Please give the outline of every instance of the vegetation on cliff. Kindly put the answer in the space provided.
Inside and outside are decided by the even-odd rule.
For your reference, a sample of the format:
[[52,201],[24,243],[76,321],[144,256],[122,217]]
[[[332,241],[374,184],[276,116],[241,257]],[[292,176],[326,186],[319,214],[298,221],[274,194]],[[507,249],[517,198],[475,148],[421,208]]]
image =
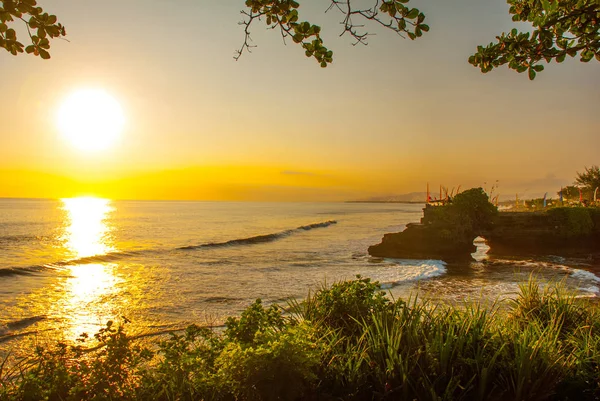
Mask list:
[[600,234],[600,209],[596,208],[572,207],[558,207],[549,209],[545,212],[548,214],[550,223],[556,230],[558,235],[564,238],[576,238],[584,236],[588,236],[594,234]]
[[593,193],[596,189],[600,187],[600,168],[596,165],[589,167],[585,167],[585,171],[582,173],[578,172],[576,177],[575,184],[576,184]]
[[244,311],[240,317],[228,319],[224,332],[190,325],[183,334],[174,334],[145,348],[128,336],[124,328],[111,323],[94,337],[100,345],[90,349],[86,337],[79,346],[61,344],[46,348],[39,347],[35,356],[22,361],[14,368],[0,367],[0,400],[369,400],[501,400],[509,399],[520,400],[591,400],[600,397],[600,315],[596,306],[568,294],[559,284],[542,289],[533,280],[521,286],[520,294],[507,308],[496,305],[489,309],[474,303],[453,306],[414,299],[393,301],[384,295],[377,284],[360,278],[320,289],[301,303],[292,303],[288,314],[278,306],[266,307],[258,300]]
[[426,208],[422,222],[434,230],[439,231],[443,238],[450,239],[457,242],[462,242],[472,244],[474,238],[479,235],[482,231],[490,229],[493,223],[494,218],[498,212],[497,208],[489,201],[489,197],[482,188],[471,188],[460,193],[455,196],[452,201],[442,206],[438,206]]

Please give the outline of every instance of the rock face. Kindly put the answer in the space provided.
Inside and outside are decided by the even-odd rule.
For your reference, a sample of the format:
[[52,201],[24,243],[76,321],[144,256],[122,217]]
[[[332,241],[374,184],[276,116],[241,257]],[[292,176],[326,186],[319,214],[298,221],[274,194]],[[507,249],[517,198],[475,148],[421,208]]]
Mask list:
[[486,194],[481,188],[474,188],[457,195],[452,202],[442,206],[426,206],[420,224],[409,224],[402,233],[386,234],[380,244],[369,247],[369,253],[374,256],[386,257],[405,258],[454,260],[461,259],[469,259],[476,248],[473,244],[473,240],[483,231],[490,229],[494,218],[498,213],[496,208],[490,203]]
[[415,259],[440,259],[445,260],[470,259],[475,247],[472,241],[479,236],[484,237],[490,247],[489,254],[502,255],[538,255],[547,254],[567,256],[600,257],[600,208],[571,207],[555,208],[540,212],[497,212],[481,188],[466,191],[458,195],[452,203],[444,206],[427,206],[420,224],[409,224],[403,232],[384,235],[382,243],[369,247],[369,252],[372,256]]
[[369,254],[373,256],[409,259],[428,259],[455,260],[470,259],[472,254],[476,249],[472,242],[459,241],[455,238],[444,237],[443,233],[423,224],[409,224],[406,229],[402,232],[397,233],[385,234],[381,243],[376,245],[371,246],[368,250]]
[[569,208],[557,208],[542,212],[507,212],[499,213],[490,231],[482,233],[491,249],[488,253],[496,255],[515,255],[546,254],[569,256],[588,256],[600,253],[600,209],[596,208],[573,207]]

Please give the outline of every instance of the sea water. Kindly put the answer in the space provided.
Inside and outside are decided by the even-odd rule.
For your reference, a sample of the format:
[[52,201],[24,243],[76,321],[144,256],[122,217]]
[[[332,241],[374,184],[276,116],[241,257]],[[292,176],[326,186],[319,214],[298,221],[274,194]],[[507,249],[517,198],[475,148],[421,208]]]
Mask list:
[[268,304],[306,296],[310,290],[358,275],[376,280],[396,299],[416,294],[450,302],[482,299],[491,301],[515,296],[519,284],[533,273],[542,283],[560,280],[583,296],[596,296],[600,291],[600,267],[585,259],[566,259],[550,255],[533,259],[513,258],[495,259],[487,257],[485,244],[479,240],[475,261],[449,264],[439,260],[404,260],[369,257],[367,247],[379,242],[385,233],[401,231],[409,222],[418,222],[422,215],[423,204],[194,202],[116,201],[92,198],[75,198],[60,200],[0,199],[0,347],[12,346],[32,336],[74,340],[83,332],[93,334],[109,320],[127,318],[134,333],[182,327],[191,323],[221,324],[228,316],[236,315],[257,298]]

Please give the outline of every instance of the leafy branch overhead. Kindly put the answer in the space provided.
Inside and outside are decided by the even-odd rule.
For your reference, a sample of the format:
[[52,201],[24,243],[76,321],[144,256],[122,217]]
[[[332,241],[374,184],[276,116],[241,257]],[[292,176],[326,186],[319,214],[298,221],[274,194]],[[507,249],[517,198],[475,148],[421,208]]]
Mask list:
[[[562,62],[567,57],[579,57],[582,62],[588,62],[595,58],[600,62],[600,0],[507,0],[513,21],[530,24],[532,29],[522,33],[516,28],[507,33],[503,33],[487,46],[478,46],[476,53],[469,58],[469,63],[486,73],[497,67],[505,65],[520,73],[527,71],[530,79],[534,79],[537,73],[544,69],[543,63]],[[300,0],[246,0],[241,24],[244,28],[244,42],[235,55],[236,61],[245,52],[254,48],[249,30],[256,21],[264,22],[269,29],[279,30],[284,40],[288,38],[302,47],[307,57],[313,57],[323,68],[333,62],[333,53],[323,42],[321,27],[308,21],[300,21]],[[326,12],[339,12],[341,19],[341,36],[348,35],[353,39],[353,44],[367,44],[369,33],[366,26],[380,26],[413,40],[429,31],[429,26],[424,23],[425,15],[417,9],[408,6],[409,0],[364,0],[358,3],[368,6],[361,7],[350,0],[326,0],[327,7]],[[65,37],[65,28],[58,22],[56,16],[48,14],[33,0],[0,0],[0,47],[15,55],[24,51],[48,59],[51,38]],[[25,47],[17,38],[17,32],[10,26],[17,22],[24,23],[28,33],[30,44]]]
[[600,62],[600,0],[508,0],[513,22],[529,22],[533,27],[533,32],[519,32],[516,28],[497,37],[497,43],[491,43],[486,47],[478,46],[477,53],[469,58],[469,63],[480,68],[485,73],[496,67],[507,64],[509,68],[513,69],[520,73],[528,71],[529,78],[533,80],[538,72],[542,71],[544,67],[540,62],[548,63],[554,60],[559,63],[565,60],[566,56],[574,57],[579,55],[581,62],[588,62],[595,58]]
[[[37,6],[36,0],[0,0],[0,47],[14,55],[25,52],[46,59],[50,59],[50,43],[49,39],[64,36],[66,35],[65,28],[59,23],[57,23],[57,16],[46,13],[41,7]],[[8,26],[18,20],[22,21],[26,27],[30,39],[30,43],[27,47],[17,39],[17,35],[14,29]]]
[[[300,44],[305,51],[306,57],[314,57],[324,68],[333,61],[333,52],[323,45],[323,41],[320,35],[322,28],[307,21],[299,22],[299,3],[294,0],[246,0],[247,10],[241,11],[245,18],[240,24],[245,27],[245,36],[243,46],[236,52],[236,61],[246,51],[250,51],[252,47],[250,33],[250,27],[257,20],[265,21],[267,26],[271,29],[278,29],[284,39],[290,37],[294,43]],[[348,34],[354,39],[354,44],[367,44],[368,32],[363,30],[362,21],[367,20],[391,30],[402,36],[406,34],[411,40],[421,36],[425,32],[429,31],[429,26],[423,23],[426,16],[418,10],[405,5],[410,0],[375,0],[371,7],[365,8],[354,8],[349,0],[331,0],[327,11],[336,10],[342,14],[342,31],[341,35]]]
[[[537,73],[545,68],[541,63],[555,60],[560,63],[568,56],[573,57],[579,55],[582,62],[588,62],[595,57],[600,62],[600,36],[599,32],[600,12],[600,0],[507,0],[512,21],[530,23],[533,28],[533,32],[520,32],[516,28],[497,37],[497,43],[490,43],[487,47],[478,46],[476,53],[469,58],[469,63],[480,68],[484,74],[504,64],[520,73],[527,71],[530,79],[534,79]],[[429,30],[429,26],[423,23],[426,16],[418,10],[407,6],[408,0],[370,0],[371,6],[363,9],[354,8],[350,0],[331,0],[327,11],[334,9],[342,14],[342,35],[348,34],[355,40],[354,44],[367,44],[368,31],[364,31],[364,22],[371,22],[389,29],[402,36],[406,35],[411,39],[416,39]],[[241,23],[245,26],[246,37],[244,44],[238,52],[236,59],[240,57],[244,50],[249,50],[249,28],[254,20],[266,16],[266,24],[272,28],[281,28],[284,39],[296,25],[299,5],[298,1],[272,0],[247,0],[246,5],[251,11],[241,11],[249,18]],[[330,56],[319,35],[320,28],[305,21],[306,26],[311,28],[315,35],[315,43]],[[324,59],[318,53],[307,51],[307,56],[317,58],[323,67],[332,62],[331,56]],[[272,17],[283,8],[285,10],[291,9],[292,21]],[[304,36],[293,36],[295,42],[300,43],[306,48],[309,44],[304,41]]]

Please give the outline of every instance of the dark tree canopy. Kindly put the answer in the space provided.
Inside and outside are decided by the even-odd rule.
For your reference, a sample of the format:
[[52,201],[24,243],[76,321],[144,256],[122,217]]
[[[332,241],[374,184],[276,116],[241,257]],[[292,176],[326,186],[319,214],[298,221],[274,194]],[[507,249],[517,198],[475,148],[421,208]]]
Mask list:
[[[532,32],[520,32],[516,28],[497,37],[497,42],[485,46],[478,46],[476,53],[469,58],[469,62],[485,73],[505,64],[520,73],[527,71],[531,81],[544,67],[541,62],[561,62],[568,56],[573,57],[580,55],[581,62],[587,62],[595,58],[600,62],[600,0],[507,0],[513,21],[532,24]],[[336,10],[341,14],[342,35],[349,34],[354,40],[354,44],[367,44],[368,24],[383,26],[401,36],[414,40],[430,29],[424,22],[426,16],[417,9],[409,6],[409,0],[370,0],[368,7],[358,8],[348,0],[328,0],[329,4],[327,11]],[[325,47],[320,36],[321,28],[308,22],[299,22],[299,2],[295,0],[246,0],[247,9],[242,11],[246,18],[241,24],[245,26],[245,40],[235,59],[246,50],[250,50],[250,27],[255,20],[264,20],[269,28],[280,30],[283,37],[291,36],[293,41],[303,47],[307,56],[316,58],[323,68],[333,61],[333,53]]]
[[[588,62],[595,58],[600,62],[600,0],[507,0],[513,21],[531,24],[531,32],[521,32],[515,28],[496,37],[496,42],[485,46],[478,46],[476,53],[469,58],[469,62],[486,73],[497,67],[505,65],[519,73],[527,71],[530,79],[535,79],[536,73],[545,69],[542,63],[561,62],[567,57],[580,57],[581,62]],[[407,4],[412,0],[365,0],[359,4],[368,4],[362,7],[349,0],[325,0],[327,11],[339,12],[341,21],[341,35],[348,35],[353,38],[353,44],[367,44],[370,27],[381,26],[401,36],[414,40],[430,30],[425,22],[425,14]],[[321,36],[322,28],[300,18],[300,2],[305,0],[245,0],[244,19],[240,24],[244,27],[244,41],[236,55],[236,59],[253,47],[250,36],[250,29],[256,21],[264,22],[268,28],[278,30],[282,36],[301,46],[307,57],[313,57],[323,68],[333,62],[333,52],[326,46]],[[14,55],[25,51],[46,59],[50,57],[48,50],[50,46],[49,38],[65,36],[65,30],[54,15],[50,15],[37,5],[36,0],[0,0],[0,46]],[[16,31],[8,25],[21,21],[27,26],[30,45],[25,47],[17,38]]]
[[497,43],[490,43],[487,47],[479,46],[476,54],[469,58],[469,63],[479,67],[484,74],[496,67],[507,64],[509,68],[522,72],[528,71],[529,78],[534,79],[537,72],[543,71],[544,66],[539,63],[544,61],[548,63],[554,60],[560,64],[567,56],[572,57],[579,55],[582,62],[588,62],[595,58],[600,62],[600,0],[508,0],[513,21],[530,23],[533,28],[532,32],[520,32],[515,28],[509,34],[504,33],[497,37]]
[[[67,35],[65,29],[60,23],[57,23],[57,16],[49,14],[37,5],[36,0],[0,0],[0,47],[14,55],[24,52],[46,59],[50,59],[49,47],[50,49],[50,43],[49,39]],[[25,24],[29,37],[29,45],[26,46],[18,40],[16,32],[10,25],[17,21],[19,21]]]
[[593,196],[593,192],[586,188],[577,187],[579,186],[570,185],[562,188],[561,191],[557,191],[557,195],[562,196],[564,200],[577,200],[581,197],[581,198],[590,200]]
[[[299,18],[300,3],[295,0],[246,0],[245,4],[248,9],[241,11],[245,18],[241,23],[245,28],[245,40],[235,58],[239,59],[244,51],[250,51],[251,47],[250,28],[256,20],[264,21],[270,29],[279,29],[284,39],[290,36],[293,42],[301,45],[307,57],[314,57],[323,68],[333,61],[333,52],[324,46],[320,33],[322,28],[307,21],[301,22]],[[424,23],[425,15],[417,9],[407,6],[408,0],[374,0],[370,6],[365,8],[355,8],[349,0],[328,0],[330,4],[327,11],[338,11],[341,15],[342,35],[347,34],[353,38],[355,44],[367,44],[368,32],[363,29],[365,21],[385,27],[401,36],[406,35],[413,40],[429,30],[429,26]]]
[[577,172],[577,177],[574,184],[584,187],[590,191],[595,191],[595,189],[600,187],[600,169],[598,165],[594,165],[590,167],[585,167],[585,172],[581,173]]

